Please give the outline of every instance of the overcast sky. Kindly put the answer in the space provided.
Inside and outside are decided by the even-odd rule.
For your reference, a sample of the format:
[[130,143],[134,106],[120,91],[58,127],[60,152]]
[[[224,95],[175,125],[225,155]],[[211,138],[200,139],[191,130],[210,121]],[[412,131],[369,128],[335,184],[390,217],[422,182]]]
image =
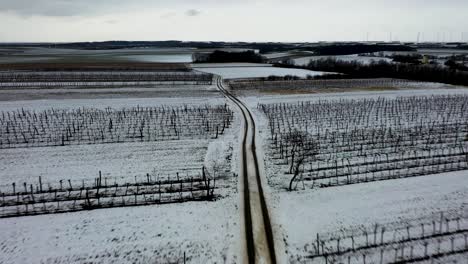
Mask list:
[[162,0],[0,0],[0,42],[59,42],[82,41],[123,40],[164,40],[168,39],[187,40],[258,41],[286,41],[291,42],[329,40],[389,40],[416,41],[419,32],[421,41],[468,41],[468,0],[327,0],[323,1],[309,0]]

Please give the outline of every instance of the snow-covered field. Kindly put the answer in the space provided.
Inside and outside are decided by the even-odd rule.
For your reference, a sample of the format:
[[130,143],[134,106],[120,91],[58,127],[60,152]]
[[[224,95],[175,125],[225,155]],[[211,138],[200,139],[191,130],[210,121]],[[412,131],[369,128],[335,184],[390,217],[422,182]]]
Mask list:
[[32,264],[37,263],[178,263],[184,263],[183,258],[185,253],[187,263],[237,263],[236,258],[239,242],[237,238],[239,233],[237,204],[238,200],[236,193],[215,202],[191,202],[180,204],[175,204],[107,209],[55,215],[47,215],[4,219],[0,219],[0,231],[2,235],[0,239],[0,263]]
[[434,56],[440,59],[445,59],[451,56],[456,55],[468,55],[468,51],[463,49],[440,49],[422,48],[424,49],[419,49],[416,51],[387,51],[381,52],[385,55],[383,56],[404,55],[410,55],[419,54],[423,55]]
[[41,55],[56,56],[60,56],[71,55],[75,56],[80,55],[97,55],[101,56],[108,55],[119,55],[123,56],[128,55],[137,55],[160,54],[172,54],[189,53],[193,50],[189,48],[130,48],[117,49],[107,50],[109,49],[101,50],[92,50],[78,49],[56,48],[32,47],[34,48],[23,48],[20,50],[13,51],[13,54],[18,55],[22,54],[27,55],[33,55],[37,56]]
[[275,202],[274,211],[280,222],[287,241],[290,260],[300,260],[307,263],[304,257],[308,253],[303,246],[314,243],[317,233],[324,235],[328,233],[338,233],[344,229],[354,229],[364,226],[369,228],[376,224],[383,225],[398,221],[411,220],[417,218],[426,217],[441,211],[458,210],[467,206],[468,188],[468,179],[466,171],[462,171],[409,179],[404,179],[339,187],[335,188],[311,191],[309,190],[291,193],[283,192],[275,192],[273,196]]
[[271,53],[265,54],[262,55],[268,59],[272,59],[284,57],[289,56],[292,54],[289,52],[279,52],[275,53]]
[[[39,176],[48,181],[53,182],[71,179],[72,181],[91,180],[97,177],[99,170],[110,179],[116,178],[130,180],[137,176],[143,176],[147,173],[164,174],[192,172],[190,174],[201,172],[201,167],[210,162],[207,158],[212,158],[208,152],[211,142],[214,148],[220,148],[218,141],[223,142],[223,148],[232,148],[233,134],[228,128],[225,135],[216,140],[210,139],[191,139],[149,142],[132,142],[109,144],[77,145],[0,149],[0,166],[0,185],[6,185],[15,182],[35,182]],[[136,107],[173,106],[203,106],[207,104],[216,105],[225,103],[224,99],[219,97],[211,98],[162,98],[106,99],[102,100],[84,99],[15,101],[0,102],[0,112],[6,113],[15,111],[28,110],[39,112],[51,109],[68,109],[91,108],[102,109],[111,108],[116,109]],[[217,158],[222,159],[231,153],[220,153]]]
[[424,54],[427,55],[431,55],[441,57],[448,57],[454,55],[468,55],[468,51],[463,49],[418,49],[418,53]]
[[324,72],[320,72],[300,69],[294,69],[274,67],[267,66],[269,67],[238,67],[206,68],[199,68],[196,70],[200,71],[220,75],[226,79],[249,78],[255,78],[273,76],[281,76],[292,75],[304,78],[310,76],[314,76],[326,74]]
[[0,55],[0,62],[33,62],[39,60],[49,61],[66,59],[69,60],[91,59],[100,60],[104,59],[111,60],[129,61],[152,62],[177,62],[187,63],[192,62],[192,57],[193,49],[187,48],[133,48],[109,50],[93,50],[73,49],[51,48],[25,48],[18,51],[14,49],[8,50],[6,55]]
[[[270,131],[264,114],[257,108],[258,104],[275,103],[295,103],[303,101],[318,102],[327,100],[393,98],[407,96],[468,94],[468,89],[451,89],[428,89],[368,92],[325,93],[293,95],[278,95],[246,94],[243,98],[253,111],[259,131],[258,140],[264,153],[265,171],[270,187],[270,205],[272,209],[273,222],[277,224],[277,233],[284,237],[289,263],[327,263],[323,257],[312,259],[308,257],[316,253],[314,245],[318,233],[321,238],[345,236],[347,230],[358,230],[356,234],[356,243],[363,243],[358,236],[365,230],[372,230],[375,224],[386,226],[390,237],[394,233],[390,229],[397,223],[419,225],[419,221],[427,223],[419,219],[426,219],[441,212],[466,211],[468,207],[468,176],[467,171],[452,172],[419,177],[349,185],[339,187],[311,189],[307,185],[305,190],[299,182],[298,191],[288,192],[287,188],[292,174],[284,178],[285,170],[278,160],[273,160],[269,152],[270,146]],[[367,263],[379,263],[379,253],[374,253],[370,250],[360,251],[355,255],[349,254],[338,260],[347,262],[347,256],[351,256],[350,263],[363,263],[362,253],[367,254]],[[466,252],[441,258],[436,263],[452,260],[460,261],[466,259]],[[428,254],[437,254],[437,240],[426,239],[429,243]],[[443,252],[450,252],[450,240],[448,235],[441,238]],[[394,260],[393,248],[384,254],[384,263]],[[455,250],[463,249],[463,233],[455,241]],[[419,246],[414,249],[414,255],[425,255]],[[340,242],[342,249],[352,244],[344,239]],[[336,240],[329,245],[328,251],[336,250]],[[409,258],[411,245],[407,243],[405,256]],[[452,222],[449,227],[456,230],[456,224]],[[422,245],[422,240],[413,245]],[[426,230],[433,230],[428,225]]]
[[202,68],[225,68],[244,67],[272,67],[272,65],[271,64],[259,63],[194,63],[190,65],[192,66],[191,67],[195,69]]
[[[146,180],[147,173],[154,179],[166,180],[169,175],[173,181],[177,172],[182,180],[186,177],[200,177],[204,165],[209,175],[217,174],[216,200],[209,202],[197,202],[104,209],[91,211],[8,218],[0,219],[0,249],[0,263],[183,263],[185,254],[187,263],[235,263],[238,250],[238,209],[237,180],[234,173],[237,173],[237,140],[240,122],[236,116],[233,125],[216,139],[187,139],[163,141],[22,148],[0,150],[0,192],[11,191],[13,181],[20,187],[25,182],[36,185],[40,175],[43,184],[57,186],[60,180],[66,182],[70,179],[74,187],[83,180],[90,186],[102,171],[102,181],[124,183]],[[91,93],[87,99],[81,99],[80,94],[87,94],[89,89],[77,89],[73,99],[57,99],[31,100],[28,96],[38,91],[26,90],[17,97],[29,100],[10,100],[0,102],[0,112],[31,110],[38,112],[50,109],[107,108],[156,107],[164,105],[168,107],[216,105],[226,103],[225,99],[214,92],[197,95],[213,88],[208,87],[189,89],[178,86],[167,86],[166,91],[160,89],[150,98],[110,98],[106,95],[103,100]],[[168,97],[168,91],[183,89],[183,97],[177,92]],[[109,94],[118,93],[126,88],[108,89]],[[62,93],[69,93],[66,88]]]
[[[468,89],[419,89],[417,90],[407,90],[372,92],[353,92],[331,93],[306,94],[296,95],[266,95],[258,94],[245,96],[243,99],[249,105],[257,120],[257,124],[259,128],[259,133],[264,143],[263,148],[265,153],[272,155],[267,157],[266,175],[268,175],[268,180],[271,185],[283,190],[288,187],[290,175],[285,180],[284,175],[288,167],[284,163],[271,159],[274,155],[270,150],[271,148],[269,139],[271,138],[268,121],[263,112],[258,108],[259,104],[287,103],[292,104],[303,102],[313,102],[317,103],[327,101],[325,100],[337,101],[345,99],[355,100],[364,99],[370,100],[380,98],[391,99],[395,99],[402,96],[446,95],[468,95]],[[314,124],[309,127],[310,130],[314,126],[320,127],[320,124]]]
[[[387,62],[391,62],[394,60],[391,57],[395,55],[414,55],[418,54],[423,55],[434,56],[440,59],[439,63],[443,65],[446,59],[451,56],[456,55],[465,55],[468,53],[466,50],[448,49],[419,49],[416,51],[400,51],[396,52],[388,51],[383,52],[379,55],[379,53],[375,53],[374,56],[369,56],[356,54],[348,55],[321,56],[314,56],[304,57],[293,59],[293,62],[297,65],[307,65],[310,61],[314,61],[324,59],[332,58],[338,60],[347,62],[356,61],[366,65],[372,62],[377,62],[383,60]],[[386,57],[379,57],[382,55]]]
[[326,93],[316,93],[296,95],[297,94],[271,95],[266,95],[244,96],[242,99],[246,101],[252,108],[256,108],[258,103],[275,103],[282,102],[289,103],[301,101],[309,101],[313,102],[330,99],[339,100],[342,98],[350,99],[369,98],[376,98],[380,97],[391,98],[395,98],[401,96],[410,96],[433,95],[465,94],[468,94],[468,88],[441,84],[433,84],[429,83],[419,89],[386,90],[384,89],[381,91],[362,91],[342,92],[338,93],[334,92]]
[[[240,216],[236,174],[239,170],[239,153],[240,116],[237,112],[230,127],[218,137],[187,138],[148,142],[132,142],[105,144],[74,145],[0,149],[0,192],[11,192],[12,182],[22,192],[24,182],[37,184],[39,176],[44,184],[71,181],[74,187],[84,180],[91,186],[101,170],[103,181],[116,182],[143,182],[147,173],[154,179],[178,176],[187,179],[201,174],[203,165],[209,175],[217,174],[215,200],[92,210],[68,213],[6,218],[0,218],[0,263],[235,263],[240,262]],[[468,89],[452,86],[428,83],[423,86],[376,92],[363,91],[359,92],[326,93],[306,91],[298,95],[288,91],[275,95],[254,91],[240,91],[241,98],[251,108],[257,126],[258,147],[269,186],[265,187],[276,236],[284,241],[288,263],[310,263],[317,233],[323,238],[344,234],[351,230],[366,230],[377,224],[382,226],[419,220],[440,212],[464,211],[468,206],[468,171],[452,172],[401,179],[362,183],[329,188],[299,187],[297,191],[286,192],[291,175],[285,175],[285,166],[272,155],[268,120],[259,108],[259,104],[337,101],[385,98],[387,100],[403,96],[468,95]],[[147,87],[48,89],[0,89],[0,114],[8,112],[35,111],[88,108],[104,109],[109,108],[117,109],[137,107],[223,105],[228,103],[217,90],[215,85],[163,85],[156,87]],[[279,68],[261,64],[236,63],[232,64],[193,64],[197,71],[217,74],[229,79],[292,75],[303,77],[326,74],[307,70]],[[166,62],[191,62],[191,50],[163,49],[130,49],[115,52],[83,51],[86,56],[121,58],[132,60]],[[38,49],[24,52],[30,55],[44,54],[59,58],[82,54],[81,51],[68,50]],[[345,60],[357,60],[367,63],[378,58],[349,55],[335,57]],[[362,256],[354,257],[349,263],[380,263],[374,258],[363,262]],[[466,253],[449,257],[459,261],[468,258]],[[297,64],[306,64],[310,58],[295,59]],[[174,117],[161,126],[181,119]],[[26,190],[19,199],[29,198]],[[444,242],[444,249],[450,244],[448,239]],[[331,263],[320,259],[316,263]],[[271,54],[271,58],[285,54]],[[437,250],[430,247],[431,254]],[[286,124],[290,129],[295,124]],[[456,244],[463,240],[457,237]],[[343,241],[343,247],[350,243]],[[392,261],[387,255],[385,260]]]
[[49,100],[53,100],[68,99],[72,100],[81,99],[100,99],[105,101],[109,99],[114,100],[118,98],[122,101],[131,100],[135,99],[147,101],[148,98],[164,98],[170,102],[202,102],[209,103],[214,98],[222,98],[215,85],[160,85],[152,86],[150,85],[146,87],[130,87],[126,86],[110,88],[88,88],[78,87],[56,88],[26,88],[22,89],[14,88],[6,88],[0,89],[0,101]]
[[33,62],[40,61],[59,61],[63,60],[70,61],[79,61],[81,60],[96,61],[106,60],[111,61],[126,61],[149,62],[174,63],[191,63],[193,60],[191,55],[197,52],[204,53],[209,53],[218,50],[230,52],[241,52],[251,49],[235,48],[201,49],[191,48],[158,48],[150,47],[113,49],[95,50],[54,48],[32,47],[34,48],[6,49],[0,50],[0,62],[7,63]]
[[66,146],[6,149],[0,150],[0,172],[1,186],[10,185],[15,181],[19,187],[23,182],[36,183],[40,175],[43,182],[58,183],[59,180],[67,181],[69,179],[73,182],[81,183],[81,180],[92,181],[99,175],[99,171],[112,182],[116,179],[121,182],[131,182],[136,177],[143,179],[147,173],[159,175],[164,179],[168,175],[175,177],[175,172],[180,172],[183,177],[187,171],[191,175],[201,173],[210,140],[184,140],[179,141],[121,143],[117,144],[77,145]]
[[52,61],[56,58],[51,57],[47,57],[31,56],[0,56],[0,63],[18,63],[35,62]]
[[192,58],[192,54],[188,53],[190,54],[180,54],[168,55],[164,54],[158,55],[138,55],[120,56],[117,58],[127,59],[127,60],[143,62],[154,62],[175,63],[190,63],[193,61]]
[[[71,109],[83,107],[89,107],[103,109],[108,107],[115,108],[122,108],[131,106],[150,107],[165,105],[173,106],[182,105],[187,105],[192,106],[208,104],[223,104],[227,101],[218,93],[205,97],[199,97],[195,95],[200,92],[198,90],[193,90],[194,97],[183,97],[179,98],[159,96],[161,97],[139,98],[107,98],[103,99],[99,98],[95,100],[91,99],[83,99],[79,98],[75,99],[59,100],[55,99],[33,100],[26,100],[4,101],[0,101],[0,111],[14,111],[21,108],[39,111],[50,108]],[[156,89],[156,91],[167,91],[180,89],[185,90],[179,86],[175,87],[168,86],[164,88]],[[110,92],[118,92],[125,87],[116,89],[106,89]],[[85,94],[90,92],[86,89],[77,89],[77,92],[85,93]],[[131,90],[142,91],[136,88]],[[23,92],[27,94],[29,90]],[[209,89],[215,89],[214,87]]]

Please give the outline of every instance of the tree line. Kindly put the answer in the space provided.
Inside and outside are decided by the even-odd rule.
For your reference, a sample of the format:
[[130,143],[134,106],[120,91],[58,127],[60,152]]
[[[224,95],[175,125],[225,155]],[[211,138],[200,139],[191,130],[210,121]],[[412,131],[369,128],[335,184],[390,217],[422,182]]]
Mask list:
[[316,47],[312,48],[316,55],[347,55],[352,54],[371,53],[385,51],[415,51],[415,49],[409,46],[397,44],[335,44],[333,45],[329,45]]
[[218,63],[239,62],[260,63],[264,62],[264,58],[262,56],[251,50],[240,52],[228,52],[217,50],[212,53],[208,54],[194,54],[193,57],[194,62],[199,63]]
[[296,68],[307,69],[316,71],[337,72],[345,74],[345,76],[340,77],[339,75],[333,76],[337,78],[393,78],[432,82],[436,82],[457,85],[468,85],[468,71],[457,70],[451,67],[447,67],[432,65],[421,65],[406,63],[392,63],[382,60],[370,63],[371,64],[364,64],[357,61],[343,61],[332,58],[327,58],[318,60],[310,61],[308,65],[304,66],[299,66],[288,64],[275,64],[275,66],[280,67]]

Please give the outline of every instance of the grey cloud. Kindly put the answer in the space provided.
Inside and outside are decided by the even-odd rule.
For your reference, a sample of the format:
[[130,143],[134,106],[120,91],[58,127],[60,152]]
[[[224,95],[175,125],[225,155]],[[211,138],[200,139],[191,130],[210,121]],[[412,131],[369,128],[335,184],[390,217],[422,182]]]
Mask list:
[[72,16],[91,11],[93,9],[89,6],[82,2],[66,0],[36,0],[32,1],[26,0],[0,0],[0,10],[2,11],[13,12],[22,15],[33,15],[56,16]]
[[201,13],[201,11],[194,9],[190,9],[186,11],[186,15],[189,16],[193,17],[195,16],[199,16]]
[[[112,13],[116,11],[137,10],[164,7],[162,8],[183,7],[194,4],[194,0],[171,0],[167,1],[159,0],[135,0],[133,1],[123,0],[39,0],[0,0],[0,12],[12,12],[17,14],[29,16],[33,15],[50,16],[62,16],[89,15],[107,13]],[[233,2],[226,0],[200,0],[195,2],[199,6],[207,5],[216,6],[237,5],[243,2],[255,1],[257,0],[240,0]],[[189,16],[197,16],[200,12],[196,9],[190,9],[185,14]]]
[[[106,13],[112,13],[116,11],[137,10],[152,8],[171,8],[176,7],[185,9],[189,6],[196,4],[197,9],[190,9],[185,14],[189,16],[195,16],[200,14],[199,9],[203,9],[206,6],[221,6],[225,7],[230,6],[237,6],[246,7],[253,3],[261,3],[270,5],[287,6],[301,5],[320,6],[325,4],[321,0],[291,0],[287,2],[279,0],[189,0],[108,0],[0,0],[0,12],[12,12],[17,14],[29,16],[33,15],[48,16],[63,16],[90,15]],[[353,6],[361,7],[365,9],[367,5],[379,5],[383,7],[392,7],[402,5],[406,7],[428,8],[443,7],[455,7],[460,8],[468,6],[468,1],[464,0],[414,0],[410,1],[406,0],[394,0],[391,5],[387,0],[360,0],[352,3]],[[349,0],[328,0],[326,4],[333,4],[333,6],[349,6]]]
[[112,19],[110,20],[109,20],[104,21],[108,24],[114,25],[115,24],[119,23],[119,21],[117,20]]
[[176,14],[175,12],[167,12],[169,13],[165,13],[159,17],[166,19],[171,18],[177,15]]
[[100,1],[92,0],[0,0],[0,12],[11,12],[28,16],[32,15],[49,16],[65,16],[86,15],[90,15],[104,13],[111,13],[120,10],[126,10],[134,8],[138,8],[140,9],[153,6],[159,1],[145,0],[128,1],[124,0],[98,0]]

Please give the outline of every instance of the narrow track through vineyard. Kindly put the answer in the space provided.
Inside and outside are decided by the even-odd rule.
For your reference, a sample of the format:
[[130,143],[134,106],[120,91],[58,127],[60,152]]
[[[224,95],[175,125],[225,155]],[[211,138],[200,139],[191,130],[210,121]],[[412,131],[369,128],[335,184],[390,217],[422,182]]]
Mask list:
[[245,245],[241,249],[243,263],[277,263],[277,258],[275,250],[274,236],[269,213],[266,201],[257,157],[255,140],[256,134],[256,130],[255,121],[247,106],[241,101],[224,88],[222,77],[217,77],[216,82],[221,92],[239,108],[242,114],[244,126],[243,125],[241,160],[241,188],[243,208],[244,228],[244,233],[242,237],[245,241]]

